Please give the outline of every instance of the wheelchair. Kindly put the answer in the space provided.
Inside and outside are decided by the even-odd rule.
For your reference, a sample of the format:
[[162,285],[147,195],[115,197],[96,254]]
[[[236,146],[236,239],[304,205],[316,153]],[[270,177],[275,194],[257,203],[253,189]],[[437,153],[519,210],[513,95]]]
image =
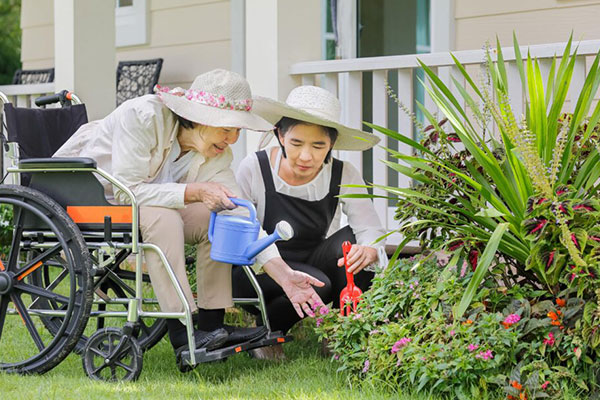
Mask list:
[[[187,327],[189,349],[177,355],[176,364],[182,373],[201,363],[219,360],[251,349],[292,341],[292,337],[271,331],[261,290],[249,266],[242,266],[256,291],[256,298],[233,299],[236,304],[257,307],[269,332],[263,339],[209,351],[195,348],[191,310],[164,254],[158,246],[143,242],[138,227],[138,206],[133,193],[89,158],[53,158],[49,157],[87,120],[85,107],[74,94],[65,91],[36,99],[38,107],[60,102],[61,107],[42,109],[14,108],[0,92],[0,103],[4,103],[8,141],[1,135],[4,147],[12,161],[0,185],[0,371],[23,374],[44,373],[55,367],[73,351],[81,355],[85,373],[94,380],[119,381],[136,380],[142,371],[143,352],[159,342],[166,332],[166,319],[182,319]],[[159,255],[183,306],[183,312],[161,312],[153,293],[149,277],[143,270],[144,251],[154,251]],[[129,205],[114,205],[107,201],[99,177],[121,189],[129,198]],[[12,177],[12,184],[3,183]]]

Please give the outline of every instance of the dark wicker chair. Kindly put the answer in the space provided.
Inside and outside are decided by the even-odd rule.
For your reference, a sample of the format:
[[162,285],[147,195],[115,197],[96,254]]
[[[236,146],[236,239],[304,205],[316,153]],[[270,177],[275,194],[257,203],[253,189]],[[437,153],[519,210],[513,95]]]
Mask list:
[[118,63],[117,74],[117,82],[116,105],[118,106],[125,101],[137,97],[147,94],[152,93],[154,86],[158,83],[163,61],[162,57],[157,59],[126,61],[122,61]]
[[14,74],[12,84],[37,84],[53,82],[54,80],[54,68],[50,68],[46,69],[30,70],[26,70],[18,69]]

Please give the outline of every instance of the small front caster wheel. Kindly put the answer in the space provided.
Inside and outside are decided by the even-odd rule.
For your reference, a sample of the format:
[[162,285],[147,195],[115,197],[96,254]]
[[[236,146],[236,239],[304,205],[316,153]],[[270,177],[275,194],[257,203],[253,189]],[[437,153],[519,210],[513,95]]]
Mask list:
[[89,339],[84,349],[82,357],[83,367],[87,375],[92,379],[106,381],[133,381],[137,379],[141,373],[143,357],[141,348],[135,338],[124,334],[120,329],[110,327],[96,331]]

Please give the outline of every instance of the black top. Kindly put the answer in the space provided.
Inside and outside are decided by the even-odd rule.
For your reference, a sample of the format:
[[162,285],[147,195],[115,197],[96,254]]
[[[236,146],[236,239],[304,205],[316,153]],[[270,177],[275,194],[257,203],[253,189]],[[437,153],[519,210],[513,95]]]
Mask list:
[[343,165],[341,161],[334,158],[332,169],[329,192],[323,199],[316,201],[310,201],[277,192],[274,185],[270,164],[265,150],[256,153],[258,159],[265,188],[265,213],[262,227],[268,232],[273,232],[278,221],[285,220],[294,228],[294,237],[288,241],[278,241],[276,244],[282,257],[286,260],[303,262],[310,256],[312,252],[325,238],[335,214],[338,203],[339,187],[341,180]]

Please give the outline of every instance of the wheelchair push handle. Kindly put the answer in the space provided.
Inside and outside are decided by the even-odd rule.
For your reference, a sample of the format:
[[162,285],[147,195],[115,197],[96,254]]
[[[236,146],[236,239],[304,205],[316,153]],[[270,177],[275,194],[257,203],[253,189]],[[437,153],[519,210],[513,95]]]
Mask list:
[[73,93],[66,90],[56,93],[39,97],[35,99],[35,104],[39,107],[60,102],[61,106],[68,106],[72,104],[80,104],[81,102],[77,96]]

